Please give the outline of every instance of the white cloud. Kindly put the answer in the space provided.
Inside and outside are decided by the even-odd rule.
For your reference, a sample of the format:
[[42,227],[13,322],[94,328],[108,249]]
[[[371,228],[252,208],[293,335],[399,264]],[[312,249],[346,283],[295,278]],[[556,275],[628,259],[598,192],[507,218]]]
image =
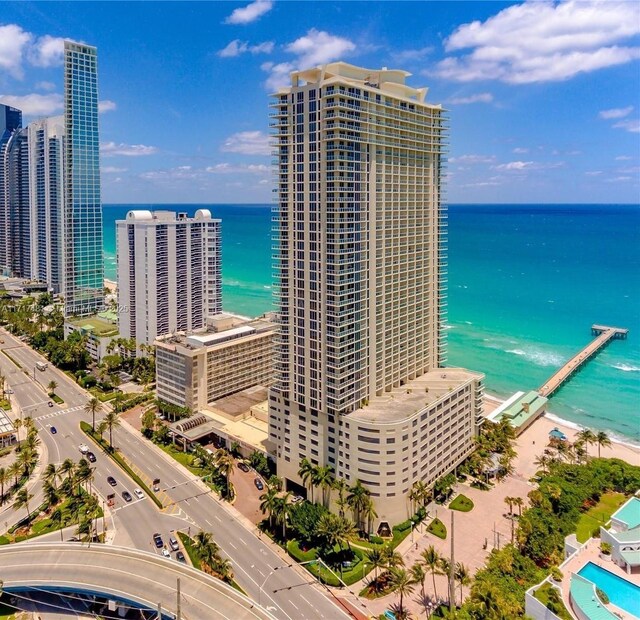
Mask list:
[[529,149],[527,148],[521,147],[517,147],[513,149],[513,153],[518,154],[525,154],[529,152]]
[[602,174],[602,171],[598,170],[596,171],[589,171],[585,172],[586,177],[587,176],[591,176],[593,177],[598,176]]
[[260,131],[245,131],[236,133],[228,137],[221,148],[222,151],[239,153],[249,155],[269,155],[271,151],[269,144],[269,136]]
[[224,58],[231,57],[236,57],[242,54],[247,53],[255,54],[264,53],[268,54],[272,52],[274,48],[274,42],[270,41],[251,46],[248,42],[235,39],[229,43],[226,47],[218,51],[217,55]]
[[158,152],[158,148],[154,146],[138,145],[130,145],[122,143],[118,144],[112,141],[100,144],[100,153],[105,157],[118,156],[143,156],[152,155]]
[[403,62],[420,60],[432,53],[434,48],[431,46],[421,48],[417,49],[410,49],[394,52],[391,53],[392,58],[399,63]]
[[510,171],[515,170],[520,171],[532,167],[534,162],[530,161],[514,161],[505,164],[501,164],[496,167],[496,169]]
[[61,95],[53,93],[45,95],[35,93],[21,96],[7,95],[0,95],[0,103],[20,109],[25,116],[43,117],[52,115],[61,112],[63,108],[63,99]]
[[486,155],[468,154],[457,157],[452,157],[447,160],[451,163],[455,163],[453,162],[462,163],[474,164],[481,163],[492,163],[496,160],[494,155]]
[[599,117],[603,119],[614,119],[623,118],[629,115],[633,111],[634,107],[632,106],[628,106],[624,108],[617,108],[605,110],[599,112]]
[[611,179],[606,179],[605,182],[611,183],[624,182],[629,181],[633,179],[633,177],[629,176],[617,176],[619,177],[609,178]]
[[640,133],[640,119],[625,119],[614,124],[612,128],[617,128],[624,129],[629,132],[636,133]]
[[484,22],[476,21],[459,26],[445,42],[446,51],[452,53],[472,49],[471,53],[446,58],[437,65],[436,73],[441,77],[458,81],[495,80],[517,84],[564,80],[579,74],[629,62],[640,57],[640,47],[620,47],[619,43],[640,33],[640,4],[636,2],[591,0],[570,0],[558,3],[546,1],[521,3],[504,9]]
[[59,37],[53,37],[48,34],[37,39],[34,45],[29,49],[28,58],[31,64],[35,66],[44,68],[61,65],[63,60],[64,50],[64,39]]
[[98,109],[99,113],[104,113],[118,109],[116,103],[110,100],[103,100],[98,102]]
[[255,0],[254,2],[244,7],[235,9],[229,17],[224,22],[228,24],[248,24],[258,19],[272,9],[273,5],[272,0]]
[[491,103],[493,100],[493,95],[490,93],[479,93],[465,97],[459,97],[453,98],[448,101],[450,104],[461,105],[465,104],[482,103]]
[[271,168],[263,164],[237,165],[226,162],[203,168],[194,168],[188,165],[175,167],[168,169],[152,170],[140,174],[139,177],[146,180],[157,181],[191,180],[205,181],[213,175],[233,175],[235,174],[265,176],[271,174]]
[[35,88],[39,90],[47,91],[51,91],[55,89],[56,85],[52,82],[46,81],[41,81],[36,83]]
[[627,161],[633,159],[631,156],[622,155],[620,156],[615,157],[616,162],[617,161]]
[[519,171],[536,170],[553,169],[562,167],[566,164],[563,162],[556,162],[548,163],[529,161],[514,161],[503,164],[495,166],[495,170],[512,171]]
[[9,24],[7,25],[0,25],[0,69],[5,70],[15,78],[22,79],[23,75],[22,64],[22,60],[24,49],[32,41],[32,35],[15,24]]
[[101,172],[104,173],[120,173],[125,172],[128,170],[127,168],[111,166],[101,166]]
[[270,174],[271,168],[264,164],[237,165],[233,165],[229,163],[222,163],[212,166],[208,166],[204,171],[211,174],[223,174],[244,173],[257,174],[259,175]]
[[356,45],[350,40],[346,38],[329,34],[328,32],[311,29],[305,35],[286,45],[284,50],[298,57],[294,61],[278,63],[263,63],[261,68],[270,74],[265,83],[268,90],[275,90],[288,84],[290,72],[299,69],[305,69],[330,62],[341,58],[356,49]]

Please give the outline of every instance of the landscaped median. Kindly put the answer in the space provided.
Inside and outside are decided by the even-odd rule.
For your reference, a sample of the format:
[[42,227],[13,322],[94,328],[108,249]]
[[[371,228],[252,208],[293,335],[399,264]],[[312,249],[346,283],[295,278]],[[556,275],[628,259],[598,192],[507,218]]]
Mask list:
[[92,430],[91,425],[81,420],[80,425],[81,430],[86,434],[97,444],[144,490],[151,499],[161,510],[165,507],[152,491],[132,469],[128,464],[122,455],[119,454],[115,449],[111,448],[107,442],[99,436],[99,434]]

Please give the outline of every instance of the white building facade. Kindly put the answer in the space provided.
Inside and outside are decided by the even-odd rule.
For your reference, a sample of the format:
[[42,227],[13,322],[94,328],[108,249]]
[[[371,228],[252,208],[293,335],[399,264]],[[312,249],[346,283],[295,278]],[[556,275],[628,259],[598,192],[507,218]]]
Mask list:
[[276,93],[272,103],[273,133],[278,161],[277,205],[274,210],[274,239],[279,336],[276,348],[276,383],[270,394],[270,439],[278,445],[278,475],[299,484],[297,472],[302,458],[333,468],[336,476],[352,484],[358,479],[370,490],[380,522],[394,523],[406,519],[411,508],[408,497],[412,484],[420,480],[431,483],[452,469],[471,453],[481,416],[482,375],[459,369],[446,369],[446,216],[441,183],[447,128],[444,109],[425,101],[427,90],[406,86],[406,71],[369,70],[339,62],[292,74],[292,86]]
[[212,217],[210,211],[200,208],[191,219],[186,214],[167,211],[130,211],[125,220],[116,221],[118,296],[118,325],[121,338],[135,338],[138,344],[150,345],[157,337],[176,332],[194,331],[205,326],[206,317],[222,312],[221,281],[221,221]]

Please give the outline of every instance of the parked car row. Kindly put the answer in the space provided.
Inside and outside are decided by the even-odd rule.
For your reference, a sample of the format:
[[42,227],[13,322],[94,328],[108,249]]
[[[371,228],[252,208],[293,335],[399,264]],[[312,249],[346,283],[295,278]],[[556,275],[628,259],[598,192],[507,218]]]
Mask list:
[[176,552],[175,560],[186,563],[186,559],[183,552],[180,549],[177,539],[173,536],[169,536],[168,547],[164,542],[160,533],[153,533],[153,541],[156,548],[161,550],[162,557],[171,558],[171,552]]

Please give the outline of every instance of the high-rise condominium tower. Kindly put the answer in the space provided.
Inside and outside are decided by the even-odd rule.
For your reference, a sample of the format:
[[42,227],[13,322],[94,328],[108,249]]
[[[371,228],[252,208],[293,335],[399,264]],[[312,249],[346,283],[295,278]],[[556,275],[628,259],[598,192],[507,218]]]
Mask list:
[[65,230],[64,287],[65,315],[88,315],[102,309],[104,301],[104,273],[102,235],[102,212],[100,188],[98,121],[97,52],[95,47],[69,41],[64,41],[64,121],[66,137],[66,146],[64,150],[64,226]]
[[9,208],[9,191],[8,160],[6,156],[8,143],[13,134],[22,127],[22,112],[15,108],[0,103],[0,274],[9,275],[11,271],[11,239],[10,232],[11,220]]
[[126,220],[116,221],[118,292],[118,324],[121,337],[135,339],[138,344],[152,345],[154,338],[176,332],[190,331],[204,327],[207,316],[218,314],[222,311],[221,278],[221,251],[220,220],[212,218],[209,210],[199,209],[193,218],[167,211],[129,211]]
[[273,96],[274,140],[278,159],[278,202],[273,215],[278,313],[280,330],[276,361],[277,382],[270,394],[269,436],[277,445],[278,473],[289,482],[301,483],[298,474],[301,458],[332,469],[352,486],[359,479],[370,493],[380,522],[392,523],[406,519],[412,508],[407,496],[417,480],[429,484],[452,469],[471,452],[480,417],[482,374],[442,367],[446,360],[446,214],[442,194],[442,171],[448,125],[442,106],[426,103],[427,88],[416,89],[404,84],[408,73],[395,70],[368,70],[339,62],[292,74],[292,85]]

